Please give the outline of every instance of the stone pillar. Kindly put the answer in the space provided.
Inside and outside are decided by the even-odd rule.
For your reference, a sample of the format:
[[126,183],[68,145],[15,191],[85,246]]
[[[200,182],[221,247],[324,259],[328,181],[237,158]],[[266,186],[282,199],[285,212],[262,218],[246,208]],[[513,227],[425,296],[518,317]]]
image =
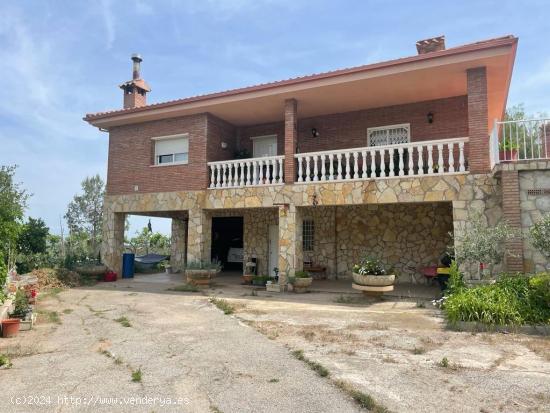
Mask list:
[[187,242],[187,262],[194,261],[210,261],[211,257],[211,217],[206,210],[197,208],[189,210]]
[[489,145],[487,85],[487,76],[485,67],[479,67],[467,70],[468,119],[469,137],[469,148],[468,159],[470,172],[474,174],[481,173],[485,173],[491,171]]
[[[511,170],[509,171],[502,171],[502,196],[503,218],[510,226],[520,232],[521,230],[521,215],[520,200],[519,175],[517,170]],[[511,272],[523,272],[523,242],[520,236],[506,242],[507,257],[505,257],[506,269]]]
[[302,222],[301,211],[292,204],[279,207],[279,284],[285,284],[288,276],[293,276],[296,270],[301,270],[303,266],[302,245]]
[[185,263],[187,252],[187,220],[172,218],[171,229],[171,249],[170,264],[174,272],[180,272],[185,267]]
[[284,169],[284,179],[285,183],[294,183],[296,175],[296,164],[294,156],[296,151],[297,139],[297,101],[294,99],[287,99],[285,102],[284,112],[285,120],[285,133],[284,146],[285,150]]
[[118,273],[119,279],[122,275],[122,255],[124,251],[124,240],[125,222],[126,214],[114,212],[105,207],[103,214],[103,226],[101,250],[101,255],[102,261],[109,269]]

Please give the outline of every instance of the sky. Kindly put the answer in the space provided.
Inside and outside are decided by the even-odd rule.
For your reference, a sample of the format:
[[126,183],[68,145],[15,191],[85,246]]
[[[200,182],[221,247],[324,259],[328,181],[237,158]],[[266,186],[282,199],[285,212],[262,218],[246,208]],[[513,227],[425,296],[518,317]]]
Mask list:
[[[84,177],[96,174],[106,177],[108,136],[81,120],[86,113],[122,108],[122,91],[116,86],[131,78],[131,54],[137,52],[143,56],[142,77],[153,87],[147,102],[152,103],[412,55],[416,54],[415,41],[444,34],[448,47],[509,34],[520,37],[508,105],[524,104],[528,113],[550,112],[550,1],[390,1],[217,0],[186,1],[182,0],[0,0],[0,165],[18,164],[16,177],[32,195],[27,212],[28,216],[44,218],[53,233],[59,233],[60,221]],[[152,219],[153,230],[169,233],[169,220]],[[135,217],[131,220],[130,235],[147,223],[146,218]]]

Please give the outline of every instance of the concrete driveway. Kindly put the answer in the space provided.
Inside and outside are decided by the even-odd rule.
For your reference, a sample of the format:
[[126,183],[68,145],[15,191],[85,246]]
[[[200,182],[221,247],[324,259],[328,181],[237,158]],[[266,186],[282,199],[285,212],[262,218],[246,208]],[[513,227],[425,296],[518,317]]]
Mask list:
[[[43,300],[40,305],[42,319],[49,322],[39,324],[35,330],[18,334],[17,338],[0,340],[0,352],[12,355],[13,368],[0,370],[0,412],[71,411],[142,412],[353,412],[359,409],[352,399],[292,356],[287,348],[260,334],[234,317],[225,315],[209,303],[206,296],[165,291],[169,284],[161,283],[144,285],[130,282],[119,282],[86,289],[67,290]],[[132,372],[136,377],[141,370],[141,381],[132,381]],[[131,326],[125,327],[121,317],[125,317]]]

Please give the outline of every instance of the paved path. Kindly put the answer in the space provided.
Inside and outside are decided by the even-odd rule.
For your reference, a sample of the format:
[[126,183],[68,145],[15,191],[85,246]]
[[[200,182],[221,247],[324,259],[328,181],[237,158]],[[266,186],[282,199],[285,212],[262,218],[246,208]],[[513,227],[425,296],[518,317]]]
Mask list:
[[[61,315],[61,324],[45,324],[33,331],[20,334],[19,338],[0,340],[0,353],[9,349],[26,355],[14,358],[12,368],[0,370],[0,412],[39,412],[101,411],[163,412],[167,411],[190,412],[354,412],[359,410],[351,399],[290,355],[286,348],[263,336],[233,317],[227,316],[207,302],[206,297],[164,291],[166,284],[150,285],[151,292],[144,292],[142,286],[123,283],[103,284],[101,288],[77,289],[65,291],[43,303],[42,308],[56,309]],[[41,405],[12,405],[11,396],[42,396]],[[131,372],[139,368],[142,372],[142,382],[131,382]],[[124,327],[114,320],[122,316],[127,317],[132,327]],[[170,406],[160,404],[168,399],[181,404]],[[153,403],[145,397],[163,398]],[[131,397],[141,398],[132,403]]]

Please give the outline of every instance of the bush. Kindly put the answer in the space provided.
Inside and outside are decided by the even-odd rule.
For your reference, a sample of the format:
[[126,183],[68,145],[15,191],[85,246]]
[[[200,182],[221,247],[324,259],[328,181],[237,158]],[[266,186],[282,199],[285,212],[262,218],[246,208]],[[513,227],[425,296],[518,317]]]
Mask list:
[[294,275],[294,278],[310,278],[311,276],[308,272],[304,271],[296,271]]
[[550,213],[545,215],[542,219],[535,223],[530,229],[530,234],[533,244],[545,257],[550,258]]
[[380,261],[376,259],[367,256],[361,259],[359,263],[353,266],[353,270],[356,274],[365,275],[384,275],[388,274],[388,272]]
[[550,274],[543,273],[533,276],[526,276],[521,274],[511,275],[502,275],[495,284],[479,286],[472,288],[463,288],[452,291],[445,301],[443,307],[448,319],[451,324],[461,321],[469,321],[480,322],[490,325],[499,325],[550,324]]

